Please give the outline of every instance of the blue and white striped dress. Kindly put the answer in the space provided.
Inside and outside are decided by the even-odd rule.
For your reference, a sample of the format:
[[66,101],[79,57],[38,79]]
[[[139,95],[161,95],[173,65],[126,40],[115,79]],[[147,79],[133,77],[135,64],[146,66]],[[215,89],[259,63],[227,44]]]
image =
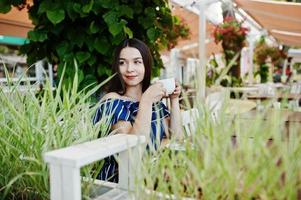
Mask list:
[[[135,121],[135,119],[138,112],[139,106],[139,102],[120,99],[107,99],[102,102],[97,110],[95,115],[93,119],[93,123],[95,124],[101,120],[108,123],[110,129],[115,124],[119,121],[129,121],[132,125]],[[152,105],[152,110],[151,131],[150,136],[152,144],[155,149],[157,148],[156,141],[157,136],[160,141],[166,136],[163,123],[163,119],[170,116],[170,113],[165,105],[161,101]],[[105,158],[104,164],[97,177],[98,179],[103,180],[107,180],[113,182],[118,182],[118,164],[113,156]]]

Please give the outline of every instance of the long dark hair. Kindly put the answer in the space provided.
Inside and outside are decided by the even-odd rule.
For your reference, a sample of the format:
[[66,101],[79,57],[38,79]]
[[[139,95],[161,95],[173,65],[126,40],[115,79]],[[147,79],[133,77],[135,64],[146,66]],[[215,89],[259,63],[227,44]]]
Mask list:
[[126,39],[120,44],[116,47],[114,54],[112,66],[113,70],[113,73],[117,73],[117,75],[112,79],[110,83],[109,92],[116,92],[121,95],[125,94],[126,90],[125,84],[123,79],[120,73],[119,66],[120,53],[123,48],[128,47],[132,47],[138,49],[142,57],[143,62],[145,69],[144,80],[143,78],[142,85],[142,92],[143,92],[149,87],[150,83],[151,73],[151,69],[153,61],[153,59],[150,51],[146,44],[140,40],[133,38],[131,39]]

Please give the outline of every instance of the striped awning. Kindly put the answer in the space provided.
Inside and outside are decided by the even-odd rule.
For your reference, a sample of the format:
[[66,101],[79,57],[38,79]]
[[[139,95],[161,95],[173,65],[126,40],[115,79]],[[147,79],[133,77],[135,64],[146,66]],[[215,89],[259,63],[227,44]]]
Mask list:
[[27,9],[25,9],[19,10],[15,8],[11,8],[13,9],[9,12],[5,14],[0,14],[0,35],[7,37],[11,37],[26,38],[29,30],[33,29],[34,26],[33,26],[31,21],[28,16],[28,12]]
[[290,46],[297,46],[301,47],[301,3],[284,2],[263,0],[235,0],[235,2],[239,8],[243,9],[248,14],[264,29],[266,29],[268,33],[274,37],[279,43],[284,44]]

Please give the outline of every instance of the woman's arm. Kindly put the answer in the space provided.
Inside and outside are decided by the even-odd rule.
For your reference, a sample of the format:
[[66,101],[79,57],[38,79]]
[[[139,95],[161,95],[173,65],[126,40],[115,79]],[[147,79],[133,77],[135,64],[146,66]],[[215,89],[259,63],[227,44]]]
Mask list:
[[121,121],[117,122],[116,124],[112,126],[112,129],[116,131],[118,133],[124,133],[133,134],[144,135],[147,137],[145,138],[150,138],[151,126],[152,108],[152,104],[161,100],[161,99],[165,93],[165,89],[163,87],[162,83],[157,83],[152,85],[143,93],[139,103],[139,106],[137,115],[135,119],[135,121],[131,126],[131,122]]
[[150,133],[151,123],[152,107],[152,103],[148,101],[144,100],[141,100],[139,104],[137,115],[133,124],[127,121],[119,121],[115,124],[112,126],[112,130],[117,132],[118,133],[122,133],[135,134],[144,135],[149,137]]

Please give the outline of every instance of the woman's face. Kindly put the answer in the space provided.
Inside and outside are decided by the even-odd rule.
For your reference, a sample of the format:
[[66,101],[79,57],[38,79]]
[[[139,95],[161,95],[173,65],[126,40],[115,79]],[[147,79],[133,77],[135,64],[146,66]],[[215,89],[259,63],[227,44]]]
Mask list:
[[120,54],[119,63],[119,69],[126,86],[136,86],[142,84],[142,82],[144,78],[145,72],[145,68],[143,62],[143,60],[141,54],[138,49],[131,47],[126,47],[121,50]]

